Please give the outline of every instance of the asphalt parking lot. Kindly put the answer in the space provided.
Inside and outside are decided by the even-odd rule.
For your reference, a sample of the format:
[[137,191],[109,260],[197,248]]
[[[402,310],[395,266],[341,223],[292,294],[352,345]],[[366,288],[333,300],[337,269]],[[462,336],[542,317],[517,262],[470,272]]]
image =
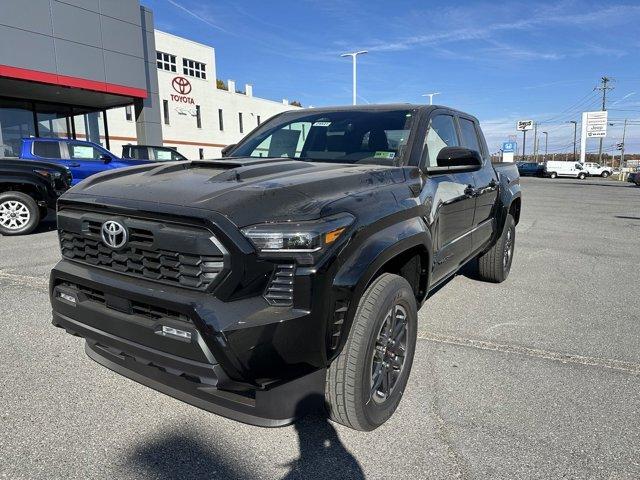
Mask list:
[[522,217],[517,232],[515,261],[509,279],[501,285],[485,284],[462,273],[439,290],[420,311],[420,328],[416,359],[404,399],[392,419],[373,433],[356,432],[312,416],[292,426],[273,430],[244,425],[207,413],[134,383],[94,363],[84,353],[82,341],[51,326],[47,287],[48,272],[60,256],[52,221],[30,237],[0,237],[0,391],[0,477],[5,478],[134,478],[142,479],[233,478],[573,478],[640,479],[640,188],[610,180],[555,180],[525,178]]

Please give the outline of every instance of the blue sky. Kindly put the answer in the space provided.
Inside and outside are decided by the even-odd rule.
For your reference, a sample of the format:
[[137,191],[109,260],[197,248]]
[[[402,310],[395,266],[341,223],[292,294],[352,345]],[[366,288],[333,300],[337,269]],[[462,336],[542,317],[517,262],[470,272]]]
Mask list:
[[[366,49],[370,53],[358,58],[358,103],[412,102],[425,104],[424,92],[442,92],[434,101],[475,114],[481,121],[492,152],[515,131],[516,119],[531,119],[541,122],[540,130],[549,131],[549,151],[569,151],[574,128],[565,121],[579,118],[581,110],[599,110],[599,93],[592,91],[603,74],[612,77],[615,89],[609,93],[610,118],[615,123],[605,141],[605,150],[620,140],[623,118],[640,119],[640,1],[517,1],[499,2],[306,0],[288,1],[168,0],[145,0],[141,2],[154,10],[156,28],[213,46],[216,50],[218,78],[254,84],[254,95],[277,100],[285,98],[316,106],[351,103],[351,62],[339,55],[347,51]],[[640,152],[640,124],[628,128],[627,151]],[[586,145],[589,152],[598,148],[595,140]]]

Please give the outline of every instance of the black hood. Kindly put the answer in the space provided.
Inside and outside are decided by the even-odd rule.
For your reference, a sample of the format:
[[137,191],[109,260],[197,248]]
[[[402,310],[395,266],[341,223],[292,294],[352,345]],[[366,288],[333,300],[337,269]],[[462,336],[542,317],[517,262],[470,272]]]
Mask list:
[[100,203],[100,198],[115,198],[145,204],[149,202],[205,209],[223,214],[240,227],[261,222],[311,219],[322,215],[322,209],[332,202],[367,190],[387,187],[406,182],[405,170],[401,168],[375,165],[354,165],[299,161],[282,158],[274,159],[235,158],[231,159],[154,164],[115,170],[93,176],[77,185],[68,192],[67,198],[80,200],[85,196],[93,197],[93,201]]

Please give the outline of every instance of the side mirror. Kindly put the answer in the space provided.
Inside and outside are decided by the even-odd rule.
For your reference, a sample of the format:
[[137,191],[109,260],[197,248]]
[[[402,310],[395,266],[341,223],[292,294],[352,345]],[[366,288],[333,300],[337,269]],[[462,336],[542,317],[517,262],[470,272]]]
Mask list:
[[99,158],[103,163],[107,164],[111,162],[112,161],[112,157],[110,155],[106,154],[101,154]]
[[462,147],[445,147],[438,153],[437,160],[437,167],[431,167],[427,169],[428,173],[442,173],[469,172],[479,170],[483,162],[481,155],[478,151],[473,150]]
[[228,145],[222,149],[221,153],[222,157],[227,157],[229,152],[230,151],[237,145],[235,144],[230,144]]

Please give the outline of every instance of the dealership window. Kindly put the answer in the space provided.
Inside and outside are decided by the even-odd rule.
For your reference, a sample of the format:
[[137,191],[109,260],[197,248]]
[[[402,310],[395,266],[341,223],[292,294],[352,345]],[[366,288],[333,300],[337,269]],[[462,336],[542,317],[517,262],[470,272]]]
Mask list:
[[201,115],[201,110],[199,105],[196,105],[196,120],[197,128],[202,128]]
[[176,65],[176,56],[162,52],[157,51],[157,68],[160,69],[172,72],[177,72]]
[[224,130],[223,117],[223,111],[222,109],[218,109],[219,125],[219,130],[222,131]]
[[59,105],[51,104],[35,104],[38,134],[39,137],[56,138],[72,138],[72,131],[70,119],[72,115],[70,107],[63,107]]
[[163,106],[164,122],[167,126],[168,125],[170,124],[169,119],[169,105],[167,100],[163,100]]
[[20,156],[21,142],[22,137],[32,137],[36,135],[34,120],[34,116],[31,103],[23,101],[17,101],[0,98],[0,157],[16,157]]
[[240,111],[238,115],[239,121],[239,132],[242,133],[243,133],[243,117],[241,112]]
[[203,148],[199,148],[199,159],[202,160],[204,159],[204,150]]
[[206,79],[206,64],[192,60],[183,57],[183,74],[198,78]]
[[132,109],[130,105],[129,106],[125,106],[125,116],[127,121],[131,121],[133,120]]

